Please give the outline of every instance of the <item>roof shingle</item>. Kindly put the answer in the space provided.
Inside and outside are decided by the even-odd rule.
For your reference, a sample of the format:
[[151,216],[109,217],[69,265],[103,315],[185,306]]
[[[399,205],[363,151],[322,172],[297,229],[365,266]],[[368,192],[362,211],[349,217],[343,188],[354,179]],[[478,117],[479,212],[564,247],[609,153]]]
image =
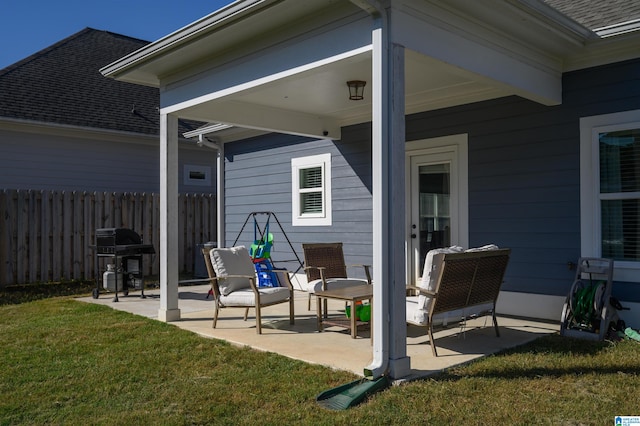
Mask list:
[[592,30],[612,25],[640,19],[640,0],[634,0],[543,0],[549,5],[586,27]]
[[19,119],[91,128],[96,128],[155,135],[159,134],[159,89],[107,79],[99,72],[100,68],[146,45],[145,41],[105,31],[86,28],[85,29],[0,71],[0,117]]

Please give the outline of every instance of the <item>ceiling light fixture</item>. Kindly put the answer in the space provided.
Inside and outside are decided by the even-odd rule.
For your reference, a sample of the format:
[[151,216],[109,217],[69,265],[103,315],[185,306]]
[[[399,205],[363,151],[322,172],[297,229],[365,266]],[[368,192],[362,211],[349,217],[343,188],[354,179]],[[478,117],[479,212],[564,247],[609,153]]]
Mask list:
[[366,86],[366,81],[356,80],[350,80],[352,81],[347,81],[347,85],[349,89],[349,100],[363,100],[364,87]]

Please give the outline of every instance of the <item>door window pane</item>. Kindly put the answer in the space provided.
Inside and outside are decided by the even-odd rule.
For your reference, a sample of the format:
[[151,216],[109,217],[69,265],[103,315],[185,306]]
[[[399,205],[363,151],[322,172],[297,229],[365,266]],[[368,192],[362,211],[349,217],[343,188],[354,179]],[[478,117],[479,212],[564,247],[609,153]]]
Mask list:
[[451,245],[450,228],[451,224],[450,209],[450,163],[423,165],[419,167],[419,199],[420,235],[420,257],[421,261],[420,270],[422,270],[424,261],[428,251],[435,248],[447,247]]

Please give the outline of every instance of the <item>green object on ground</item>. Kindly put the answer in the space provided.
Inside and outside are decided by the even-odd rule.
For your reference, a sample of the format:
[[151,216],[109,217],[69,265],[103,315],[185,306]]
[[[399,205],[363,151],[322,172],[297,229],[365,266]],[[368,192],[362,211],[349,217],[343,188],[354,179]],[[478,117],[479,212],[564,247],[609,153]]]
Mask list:
[[637,341],[640,341],[640,333],[639,333],[630,327],[629,327],[625,329],[625,335],[630,338]]
[[360,320],[366,322],[370,321],[371,313],[371,306],[369,305],[362,305],[359,310],[358,314],[360,318]]
[[[369,322],[371,317],[371,305],[357,304],[356,307],[356,320],[365,322]],[[347,318],[350,318],[351,313],[351,309],[348,305],[345,308],[345,313]]]
[[382,376],[374,380],[360,379],[323,392],[316,397],[318,404],[326,409],[337,410],[345,410],[358,404],[370,395],[376,392],[383,390],[389,386],[389,380],[386,376]]

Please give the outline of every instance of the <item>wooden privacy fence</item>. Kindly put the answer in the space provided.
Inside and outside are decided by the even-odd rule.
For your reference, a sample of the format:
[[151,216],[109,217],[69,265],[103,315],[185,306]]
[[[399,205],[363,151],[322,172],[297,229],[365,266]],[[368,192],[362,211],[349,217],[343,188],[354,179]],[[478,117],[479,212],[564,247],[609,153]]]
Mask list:
[[[153,244],[157,255],[144,255],[143,269],[144,275],[157,275],[159,271],[159,194],[20,190],[1,190],[0,196],[0,287],[5,285],[78,279],[92,279],[103,270],[103,263],[111,258],[103,258],[96,272],[96,259],[94,249],[90,247],[95,244],[95,229],[100,228],[120,227],[134,229],[142,238],[144,244]],[[186,273],[194,272],[195,245],[216,239],[216,200],[213,194],[179,194],[179,271]]]

